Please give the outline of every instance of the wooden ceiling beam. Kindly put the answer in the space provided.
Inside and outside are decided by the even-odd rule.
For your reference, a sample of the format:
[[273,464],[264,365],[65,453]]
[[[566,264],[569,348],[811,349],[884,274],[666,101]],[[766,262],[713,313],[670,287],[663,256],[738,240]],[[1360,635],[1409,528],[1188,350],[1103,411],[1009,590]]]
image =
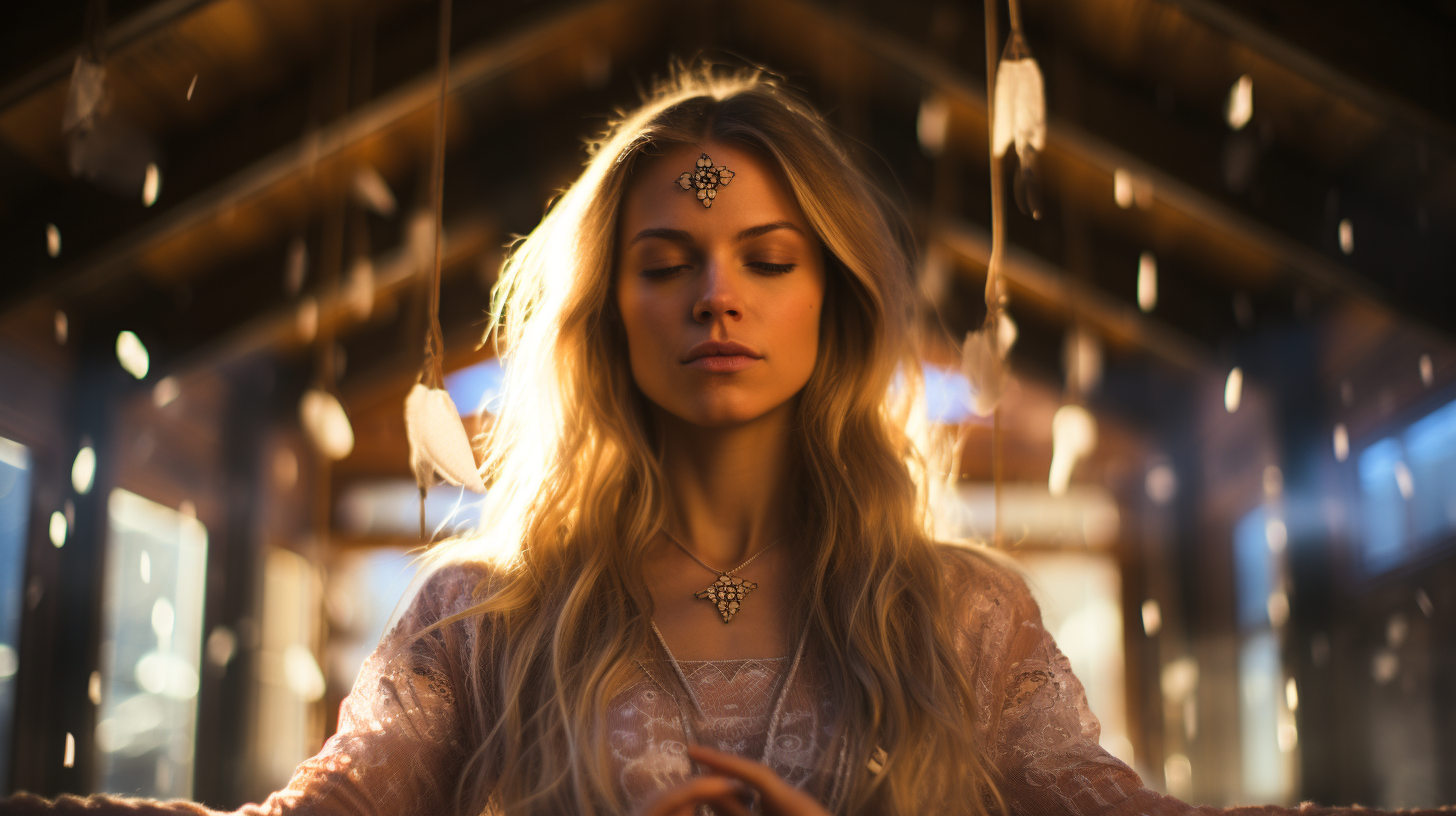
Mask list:
[[[434,105],[439,90],[432,70],[333,123],[281,149],[117,239],[76,264],[43,278],[0,304],[0,321],[37,301],[63,301],[95,294],[132,270],[147,252],[275,189],[327,165],[347,159],[349,153],[373,138],[427,115]],[[448,95],[454,103],[465,93],[502,76],[505,72],[550,52],[558,43],[579,32],[600,30],[604,16],[630,15],[647,0],[597,0],[453,57]]]
[[[1070,275],[1022,248],[1010,245],[1004,255],[1002,271],[1009,283],[1059,310],[1068,322],[1082,319],[1114,343],[1139,347],[1152,356],[1183,370],[1199,373],[1212,365],[1212,354],[1201,344],[1161,321],[1143,314],[1135,308]],[[988,232],[962,221],[940,219],[931,224],[931,238],[983,270],[989,264],[991,241]]]

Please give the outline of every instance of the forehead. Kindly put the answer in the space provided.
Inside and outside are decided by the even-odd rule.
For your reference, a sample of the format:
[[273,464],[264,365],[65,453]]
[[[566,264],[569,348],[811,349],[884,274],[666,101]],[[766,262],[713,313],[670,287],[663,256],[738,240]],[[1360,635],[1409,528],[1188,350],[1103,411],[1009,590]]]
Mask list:
[[[702,240],[722,235],[735,235],[743,229],[774,221],[789,221],[799,226],[805,235],[812,234],[805,218],[781,172],[774,163],[753,149],[738,145],[710,141],[696,145],[675,145],[658,155],[643,155],[635,165],[619,220],[619,235],[629,236],[645,228],[668,228],[685,230]],[[729,183],[719,186],[711,207],[704,207],[696,195],[696,187],[684,191],[677,180],[685,172],[691,174],[698,170],[697,161],[706,153],[714,167],[723,166],[734,173]]]

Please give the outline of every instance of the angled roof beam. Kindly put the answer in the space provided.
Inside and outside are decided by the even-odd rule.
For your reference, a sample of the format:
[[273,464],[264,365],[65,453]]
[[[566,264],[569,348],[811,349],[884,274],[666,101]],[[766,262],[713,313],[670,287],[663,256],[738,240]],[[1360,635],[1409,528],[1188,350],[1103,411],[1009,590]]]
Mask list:
[[[1013,245],[1005,251],[1002,271],[1009,283],[1063,309],[1069,318],[1074,315],[1090,324],[1107,338],[1142,348],[1151,355],[1175,366],[1193,372],[1201,371],[1210,364],[1210,354],[1196,341],[1162,322],[1144,315],[1135,308],[1070,275],[1023,249]],[[962,221],[942,219],[931,224],[931,237],[955,253],[983,267],[989,263],[991,244],[990,233]]]
[[[195,227],[309,169],[335,159],[376,134],[401,125],[433,107],[439,92],[434,70],[259,161],[92,254],[6,302],[0,302],[0,321],[24,304],[45,297],[61,298],[91,294],[129,271],[146,250]],[[449,91],[451,97],[495,79],[508,70],[550,51],[565,33],[592,26],[605,12],[631,13],[640,0],[596,0],[522,31],[507,34],[494,43],[476,48],[452,58]]]

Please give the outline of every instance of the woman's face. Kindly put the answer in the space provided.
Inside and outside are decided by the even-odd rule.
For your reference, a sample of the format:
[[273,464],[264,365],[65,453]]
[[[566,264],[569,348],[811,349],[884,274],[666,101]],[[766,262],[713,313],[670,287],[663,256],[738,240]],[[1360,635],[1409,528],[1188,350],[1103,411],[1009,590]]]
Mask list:
[[[788,403],[808,381],[816,360],[824,287],[824,262],[821,248],[777,167],[749,149],[711,141],[701,146],[682,146],[638,162],[619,218],[615,294],[626,332],[632,374],[639,388],[654,404],[682,420],[703,427],[726,427],[750,422]],[[702,153],[735,174],[728,184],[720,186],[710,209],[677,182],[683,172],[693,172]]]

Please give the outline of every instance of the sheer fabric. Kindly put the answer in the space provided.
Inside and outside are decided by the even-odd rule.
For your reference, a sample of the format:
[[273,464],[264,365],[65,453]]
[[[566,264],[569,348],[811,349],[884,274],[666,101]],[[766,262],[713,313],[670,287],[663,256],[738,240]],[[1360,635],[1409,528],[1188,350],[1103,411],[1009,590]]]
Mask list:
[[[1000,774],[1000,789],[1012,814],[1088,816],[1172,816],[1176,814],[1334,814],[1342,809],[1311,807],[1196,808],[1145,788],[1134,771],[1098,746],[1099,728],[1081,686],[1044,627],[1027,587],[1013,572],[976,553],[945,546],[942,555],[959,625],[957,647],[981,705],[976,727]],[[398,626],[366,662],[350,695],[343,701],[338,731],[316,756],[301,764],[287,788],[237,814],[392,814],[449,812],[464,758],[470,753],[456,702],[457,689],[464,689],[462,663],[431,658],[427,647],[399,648],[405,633],[472,605],[472,592],[489,574],[483,566],[460,565],[441,570],[425,585]],[[847,767],[842,757],[826,764],[833,772],[815,771],[831,743],[835,712],[814,661],[787,656],[766,660],[676,661],[665,651],[641,659],[639,680],[615,698],[607,718],[620,792],[632,808],[696,774],[684,750],[690,738],[767,763],[791,783],[811,793],[833,813],[849,775],[871,771]],[[47,800],[22,794],[0,804],[3,813],[168,813],[217,814],[199,805],[98,795]]]

